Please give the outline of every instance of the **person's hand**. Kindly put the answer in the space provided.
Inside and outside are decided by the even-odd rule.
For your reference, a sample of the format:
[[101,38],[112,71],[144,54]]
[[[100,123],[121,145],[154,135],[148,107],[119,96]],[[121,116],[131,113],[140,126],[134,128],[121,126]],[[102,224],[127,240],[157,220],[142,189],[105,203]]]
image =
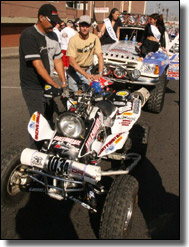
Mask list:
[[98,74],[96,75],[92,75],[94,76],[94,80],[98,80],[99,82],[100,78],[102,78],[102,75]]
[[60,85],[59,85],[56,83],[55,83],[52,85],[56,88],[60,89],[61,88]]
[[68,87],[68,84],[66,82],[62,82],[61,88],[62,87],[63,88]]
[[167,52],[166,48],[162,47],[161,47],[164,52]]
[[85,74],[86,80],[87,78],[89,82],[94,80],[94,75],[87,73]]
[[141,46],[143,44],[140,42],[136,44],[139,46]]
[[98,38],[101,38],[102,37],[102,33],[100,32],[97,33]]

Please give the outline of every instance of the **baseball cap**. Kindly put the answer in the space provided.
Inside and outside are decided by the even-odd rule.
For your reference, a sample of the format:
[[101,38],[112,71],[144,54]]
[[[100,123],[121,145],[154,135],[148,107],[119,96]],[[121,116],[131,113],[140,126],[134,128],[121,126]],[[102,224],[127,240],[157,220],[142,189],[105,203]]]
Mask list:
[[57,10],[53,5],[49,4],[45,4],[41,6],[38,12],[38,16],[40,15],[47,16],[49,18],[51,22],[56,23],[62,22],[61,21],[61,19],[59,18]]
[[72,20],[68,20],[67,23],[73,24],[73,21]]
[[91,20],[90,16],[84,15],[79,18],[79,23],[86,23],[90,25],[91,24]]

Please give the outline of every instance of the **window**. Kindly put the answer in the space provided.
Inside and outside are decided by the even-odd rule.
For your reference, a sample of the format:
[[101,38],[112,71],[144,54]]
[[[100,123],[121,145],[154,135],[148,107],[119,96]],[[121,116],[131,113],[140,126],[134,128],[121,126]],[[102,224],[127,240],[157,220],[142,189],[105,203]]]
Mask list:
[[88,10],[88,2],[86,1],[67,1],[66,3],[66,7],[71,8],[78,9],[79,10],[83,10],[84,8],[84,2],[86,5],[86,10]]

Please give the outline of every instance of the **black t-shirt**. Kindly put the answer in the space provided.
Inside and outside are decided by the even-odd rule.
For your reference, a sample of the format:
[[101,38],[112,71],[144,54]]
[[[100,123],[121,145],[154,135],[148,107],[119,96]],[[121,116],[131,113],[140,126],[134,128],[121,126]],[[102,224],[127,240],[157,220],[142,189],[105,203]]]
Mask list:
[[20,55],[20,73],[21,87],[24,89],[28,89],[39,90],[43,89],[45,81],[37,72],[32,63],[33,60],[38,60],[38,59],[42,60],[43,64],[50,76],[53,76],[54,63],[54,59],[58,59],[62,57],[60,46],[58,42],[57,36],[54,32],[50,32],[45,35],[38,30],[36,25],[25,29],[22,33],[20,39],[19,53]]
[[[111,38],[108,33],[106,29],[105,28],[105,32],[104,34],[100,40],[101,41],[101,45],[107,44],[111,44],[117,42]],[[121,20],[118,18],[114,25],[113,30],[114,28],[115,35],[119,26],[120,28],[122,25]]]

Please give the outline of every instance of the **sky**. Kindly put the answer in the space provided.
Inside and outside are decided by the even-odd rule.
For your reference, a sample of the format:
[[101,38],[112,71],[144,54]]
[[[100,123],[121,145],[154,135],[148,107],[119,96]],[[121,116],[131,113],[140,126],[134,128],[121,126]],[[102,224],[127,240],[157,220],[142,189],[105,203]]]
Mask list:
[[[167,14],[166,9],[169,9],[168,14],[168,19],[171,20],[175,20],[175,16],[177,21],[178,19],[179,21],[179,5],[180,5],[179,1],[146,1],[146,14],[158,13],[159,7],[159,3],[160,5],[160,14],[164,14],[164,19],[166,15]],[[164,9],[165,9],[163,13],[162,10]]]

